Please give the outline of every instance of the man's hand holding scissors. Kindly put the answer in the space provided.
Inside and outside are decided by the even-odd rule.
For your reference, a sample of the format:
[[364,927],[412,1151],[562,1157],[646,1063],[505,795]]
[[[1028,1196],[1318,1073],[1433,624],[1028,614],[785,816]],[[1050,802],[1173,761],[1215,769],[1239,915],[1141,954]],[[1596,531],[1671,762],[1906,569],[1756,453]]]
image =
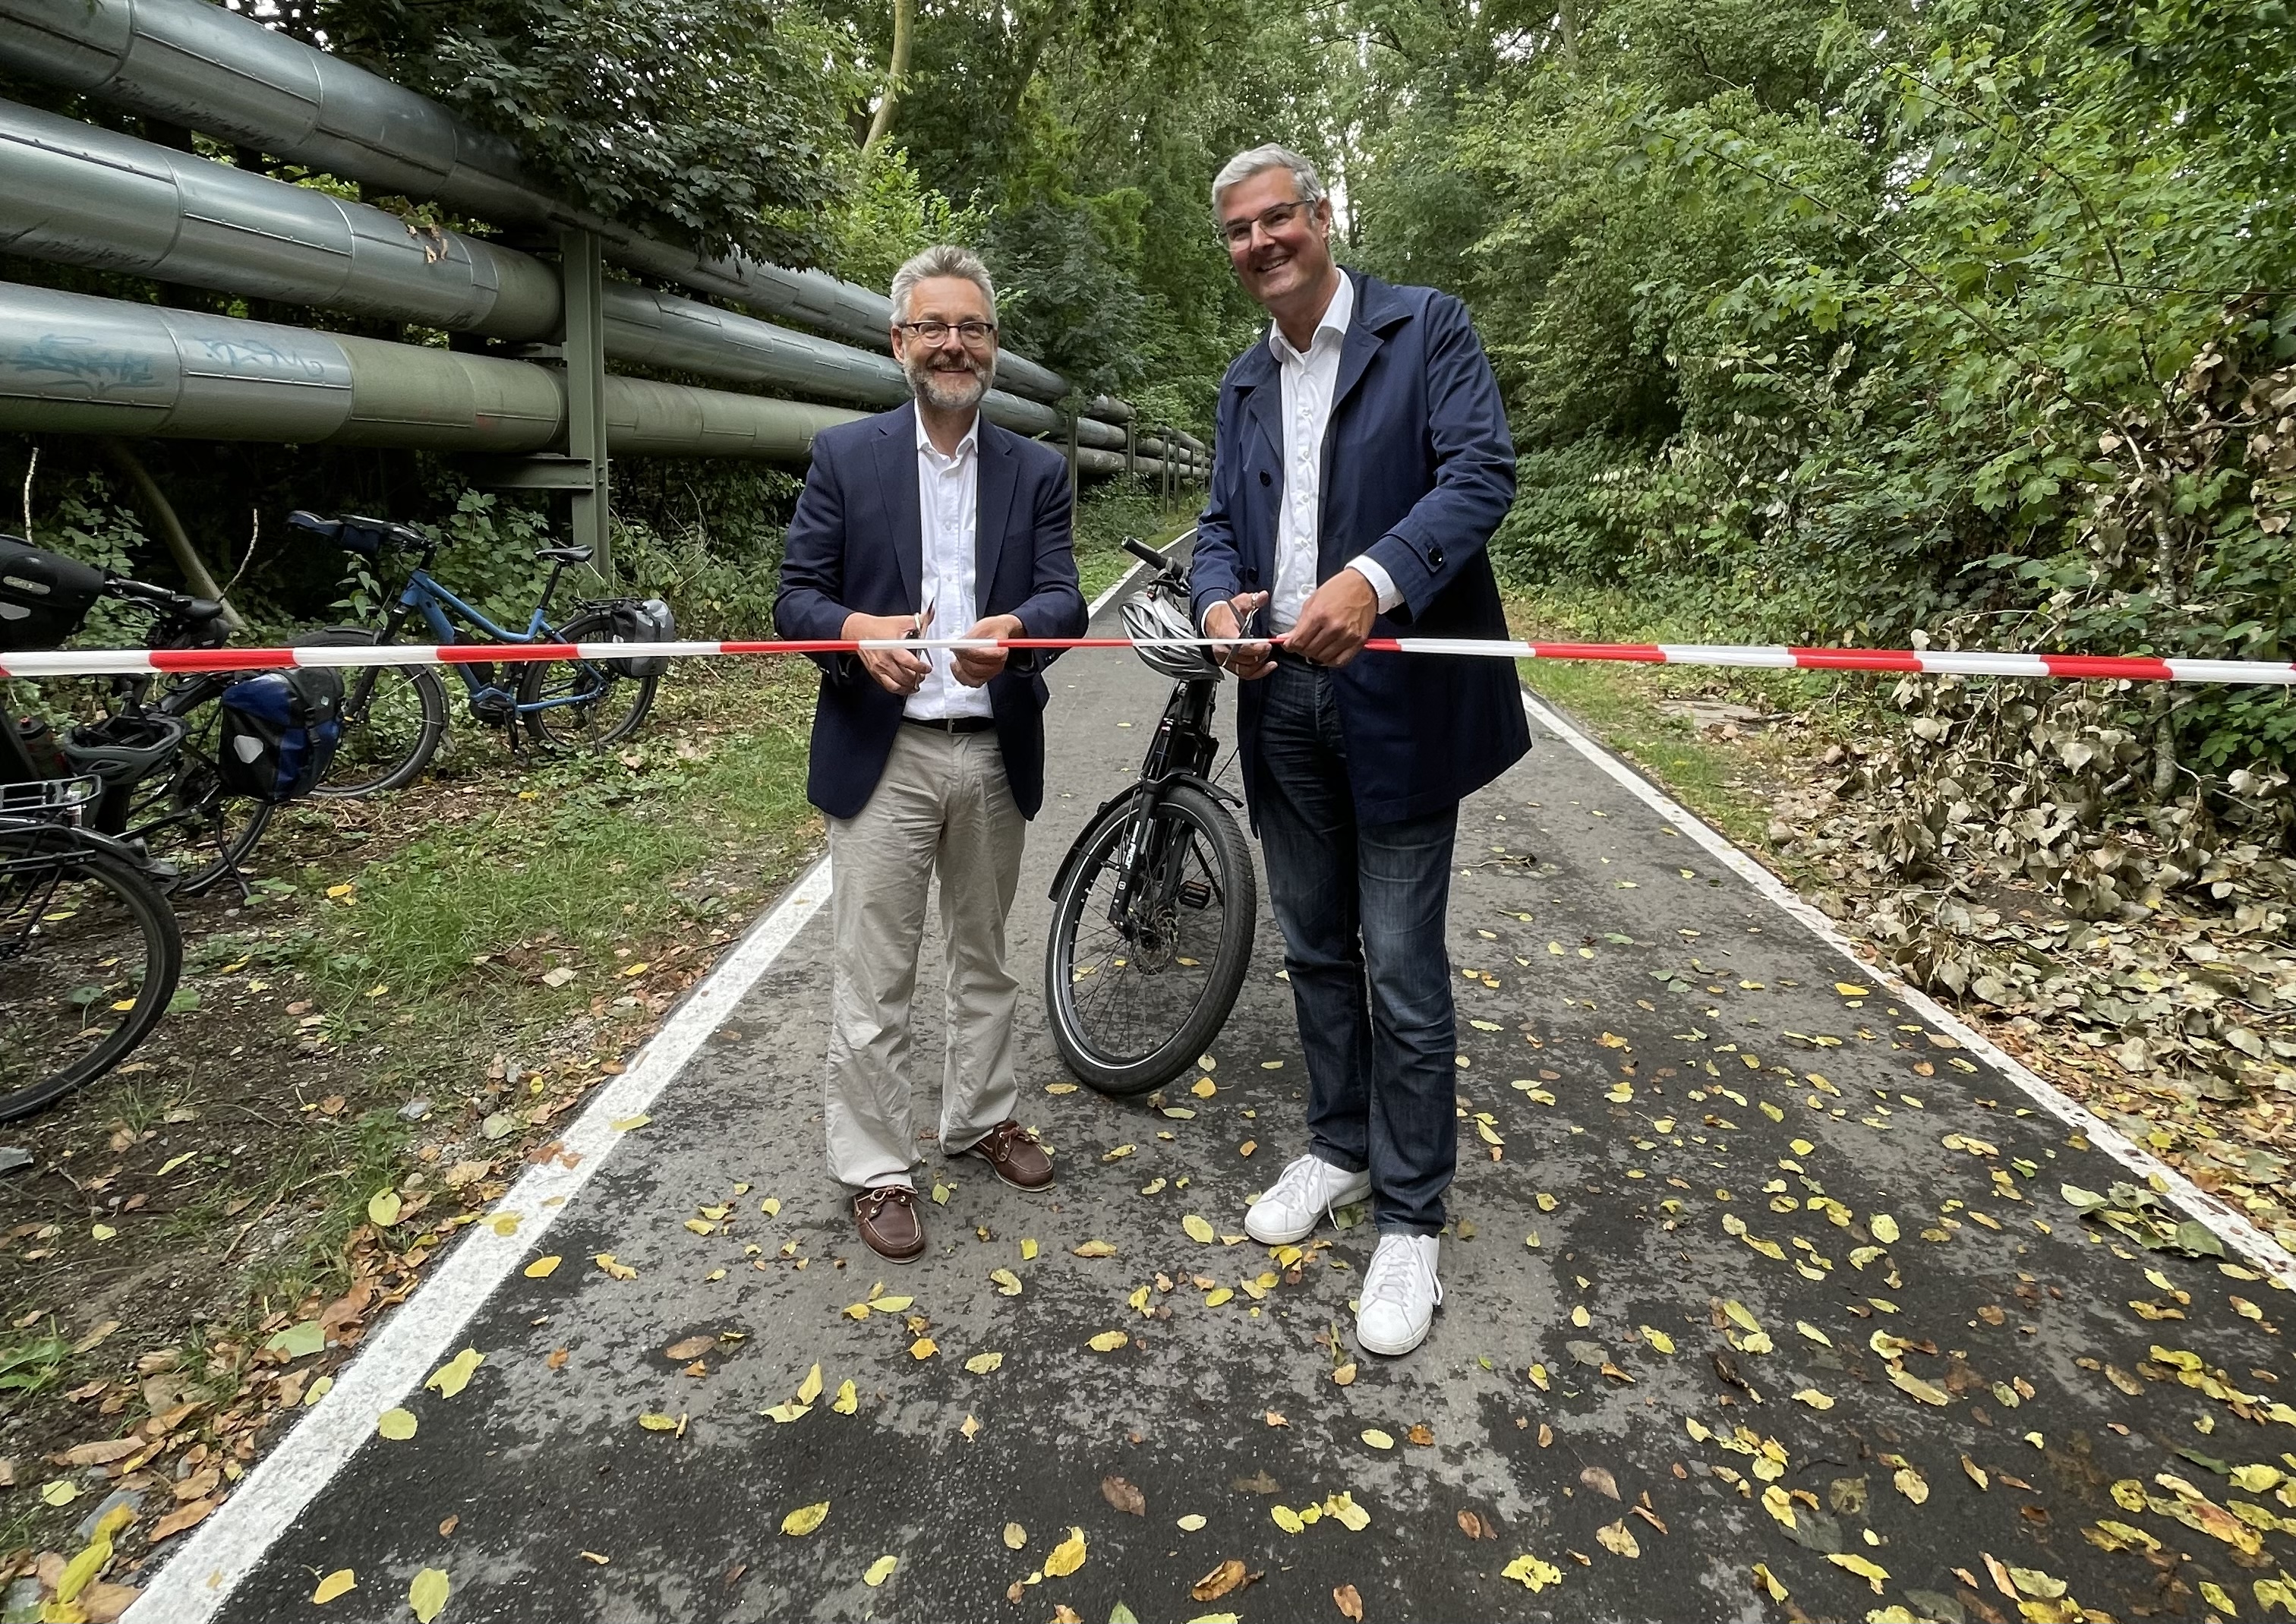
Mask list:
[[[858,657],[872,677],[889,693],[905,698],[916,693],[931,668],[923,652],[880,647],[859,649]],[[859,641],[922,638],[931,623],[935,604],[931,599],[914,616],[869,616],[857,613],[848,615],[840,632],[843,639]]]

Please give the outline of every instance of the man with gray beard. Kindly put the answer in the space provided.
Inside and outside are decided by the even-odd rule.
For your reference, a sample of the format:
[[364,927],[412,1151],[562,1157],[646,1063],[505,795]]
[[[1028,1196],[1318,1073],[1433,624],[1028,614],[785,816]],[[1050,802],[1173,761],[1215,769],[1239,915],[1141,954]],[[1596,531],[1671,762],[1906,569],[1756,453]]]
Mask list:
[[[823,655],[807,790],[830,823],[834,940],[825,1118],[830,1172],[849,1188],[860,1239],[890,1261],[911,1261],[927,1247],[911,1170],[918,1157],[907,1071],[910,1014],[930,883],[938,873],[947,961],[946,1058],[938,1139],[943,1156],[979,1157],[1004,1183],[1034,1191],[1053,1182],[1051,1161],[1018,1120],[1012,1026],[1020,983],[1006,969],[1005,923],[1015,892],[1025,825],[1042,804],[1046,651],[876,651]],[[801,640],[894,639],[957,632],[969,639],[1078,636],[1087,622],[1072,552],[1070,489],[1061,454],[981,419],[980,405],[995,376],[997,345],[994,286],[979,258],[946,244],[912,258],[893,278],[891,347],[913,389],[912,405],[821,432],[788,532],[775,620],[783,637]]]

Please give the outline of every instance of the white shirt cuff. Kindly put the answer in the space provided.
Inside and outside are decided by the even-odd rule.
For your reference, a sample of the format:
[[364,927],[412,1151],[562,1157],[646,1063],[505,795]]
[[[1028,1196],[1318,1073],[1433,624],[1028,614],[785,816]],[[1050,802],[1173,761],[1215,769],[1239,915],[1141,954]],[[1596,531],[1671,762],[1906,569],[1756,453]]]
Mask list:
[[1345,567],[1357,572],[1374,588],[1379,612],[1390,613],[1404,603],[1404,597],[1385,569],[1367,554],[1352,559]]

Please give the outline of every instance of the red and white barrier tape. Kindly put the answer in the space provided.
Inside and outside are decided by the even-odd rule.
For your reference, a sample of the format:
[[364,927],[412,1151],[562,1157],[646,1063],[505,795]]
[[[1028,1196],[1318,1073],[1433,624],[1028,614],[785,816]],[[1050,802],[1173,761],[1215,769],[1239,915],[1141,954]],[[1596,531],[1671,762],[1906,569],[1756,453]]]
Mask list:
[[[1233,643],[1206,638],[1073,638],[770,641],[416,645],[340,645],[189,650],[80,650],[0,655],[0,677],[49,677],[258,670],[298,666],[346,668],[376,666],[811,654],[884,647],[914,650],[1218,648]],[[1730,645],[1535,643],[1520,641],[1405,637],[1367,641],[1367,652],[1461,657],[1652,663],[1718,668],[1864,671],[1989,677],[2296,685],[2296,662],[2054,654]]]

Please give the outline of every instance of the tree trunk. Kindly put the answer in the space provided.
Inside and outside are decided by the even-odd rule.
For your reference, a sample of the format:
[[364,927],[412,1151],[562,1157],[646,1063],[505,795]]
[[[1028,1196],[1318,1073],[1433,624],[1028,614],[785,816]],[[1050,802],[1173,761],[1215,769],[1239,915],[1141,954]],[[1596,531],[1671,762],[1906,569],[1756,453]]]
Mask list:
[[908,71],[914,0],[894,0],[894,33],[884,90],[863,144],[864,152],[873,150],[889,131],[892,124],[901,86]]
[[1566,66],[1575,72],[1578,66],[1578,33],[1577,0],[1559,0],[1557,15],[1563,59]]
[[105,435],[96,441],[103,455],[128,482],[156,526],[193,595],[225,603],[224,623],[234,632],[245,629],[245,621],[225,599],[222,589],[189,538],[174,509],[134,451],[120,439]]

